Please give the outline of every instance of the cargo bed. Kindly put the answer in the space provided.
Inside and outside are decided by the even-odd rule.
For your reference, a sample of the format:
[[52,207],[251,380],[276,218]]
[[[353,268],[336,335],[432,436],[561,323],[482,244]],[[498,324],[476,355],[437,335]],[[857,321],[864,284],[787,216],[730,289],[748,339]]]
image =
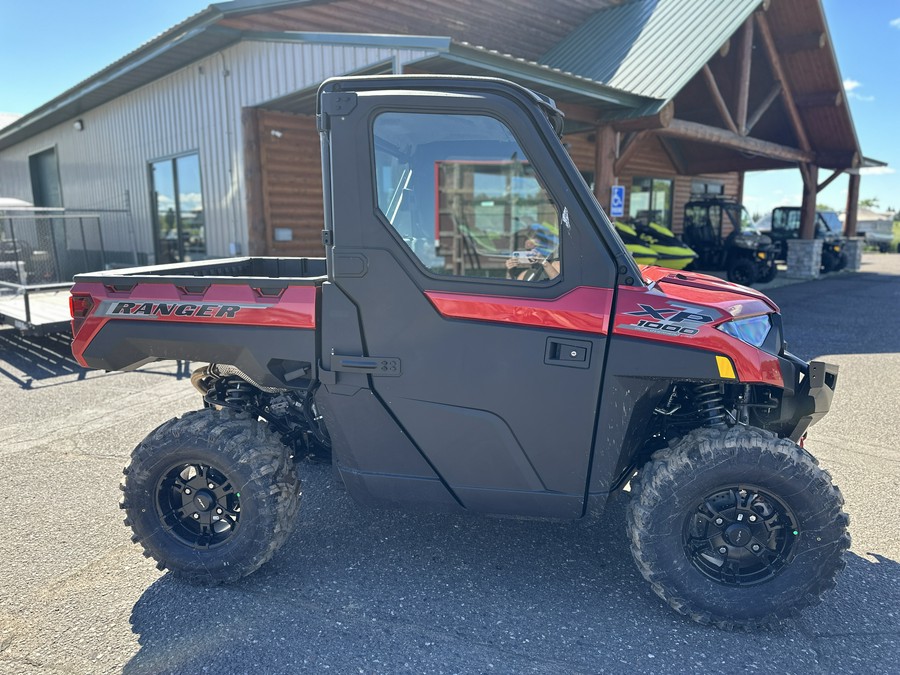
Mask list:
[[109,370],[128,370],[156,360],[183,360],[231,364],[259,387],[307,387],[315,376],[317,359],[316,329],[321,285],[326,279],[325,258],[270,258],[246,257],[77,274],[72,292],[75,311],[73,353],[81,365]]

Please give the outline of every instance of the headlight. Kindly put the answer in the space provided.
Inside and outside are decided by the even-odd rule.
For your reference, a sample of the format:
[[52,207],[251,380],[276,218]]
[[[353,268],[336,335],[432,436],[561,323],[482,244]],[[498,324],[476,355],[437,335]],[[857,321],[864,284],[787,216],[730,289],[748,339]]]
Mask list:
[[718,326],[718,329],[733,337],[753,346],[758,348],[762,346],[766,339],[771,327],[771,321],[769,315],[762,315],[743,319],[731,320]]

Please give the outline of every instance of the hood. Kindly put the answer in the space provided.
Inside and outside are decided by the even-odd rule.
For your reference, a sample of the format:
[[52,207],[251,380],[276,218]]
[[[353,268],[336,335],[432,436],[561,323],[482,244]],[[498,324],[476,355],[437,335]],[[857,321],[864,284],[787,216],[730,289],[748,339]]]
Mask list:
[[674,272],[670,269],[654,266],[646,266],[641,268],[644,279],[650,283],[650,288],[674,300],[714,307],[733,317],[755,315],[779,311],[778,306],[764,294],[754,289],[727,281],[710,275],[682,271]]

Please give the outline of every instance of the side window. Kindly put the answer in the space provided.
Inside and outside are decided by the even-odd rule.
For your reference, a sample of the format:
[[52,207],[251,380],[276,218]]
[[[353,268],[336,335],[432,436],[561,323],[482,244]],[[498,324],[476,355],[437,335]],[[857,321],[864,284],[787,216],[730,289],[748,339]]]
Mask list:
[[380,212],[426,268],[435,274],[465,277],[541,281],[557,278],[561,271],[559,226],[560,214],[512,132],[501,122],[489,116],[410,113],[381,113],[374,122],[374,149],[377,202]]

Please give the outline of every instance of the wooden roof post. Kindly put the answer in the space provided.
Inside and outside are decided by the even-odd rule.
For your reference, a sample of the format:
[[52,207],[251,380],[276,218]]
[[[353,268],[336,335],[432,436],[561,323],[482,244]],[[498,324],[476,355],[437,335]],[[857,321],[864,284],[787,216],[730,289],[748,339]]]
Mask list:
[[804,184],[802,197],[801,214],[800,239],[814,239],[815,235],[817,191],[818,181],[818,167],[813,164],[799,164]]
[[857,218],[860,182],[861,176],[857,173],[849,174],[848,194],[845,215],[844,229],[846,237],[855,237],[857,234]]
[[611,126],[597,126],[595,146],[595,161],[594,174],[595,178],[594,193],[598,201],[609,215],[611,188],[615,183],[616,141],[617,135]]
[[260,153],[259,114],[258,108],[247,107],[242,109],[241,117],[244,142],[244,173],[247,196],[246,200],[248,224],[248,249],[247,254],[253,256],[259,256],[268,254],[268,239],[265,221],[262,173]]

